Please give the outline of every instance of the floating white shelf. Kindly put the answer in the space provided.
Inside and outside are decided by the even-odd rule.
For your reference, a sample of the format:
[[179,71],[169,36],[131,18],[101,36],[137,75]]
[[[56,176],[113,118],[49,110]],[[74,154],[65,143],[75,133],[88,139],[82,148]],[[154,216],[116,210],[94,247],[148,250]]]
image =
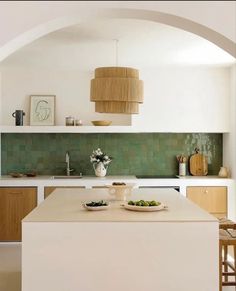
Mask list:
[[3,133],[121,133],[138,132],[131,126],[1,126],[0,128],[0,132]]
[[[117,126],[79,126],[6,126],[2,125],[4,126],[0,126],[0,133],[149,133],[153,132],[166,133],[180,133],[199,132],[198,130],[195,131],[191,130],[167,130],[164,128],[159,129],[153,128],[147,127],[149,126],[143,127],[138,127],[129,125]],[[217,133],[223,133],[227,131],[206,131],[204,130],[200,132]]]

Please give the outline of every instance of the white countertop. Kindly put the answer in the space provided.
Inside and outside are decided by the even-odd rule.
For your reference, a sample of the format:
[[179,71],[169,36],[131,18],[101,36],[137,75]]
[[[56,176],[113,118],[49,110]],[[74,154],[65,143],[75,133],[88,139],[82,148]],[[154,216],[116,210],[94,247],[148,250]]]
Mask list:
[[[72,178],[60,179],[55,179],[54,180],[53,175],[38,175],[34,177],[29,177],[25,176],[17,178],[13,177],[9,175],[4,175],[0,176],[0,181],[8,180],[11,181],[17,181],[25,180],[30,181],[47,180],[51,180],[55,181],[62,180],[64,181],[69,180],[87,180],[85,181],[92,180],[103,181],[120,180],[124,179],[125,180],[129,179],[142,180],[160,180],[191,179],[215,179],[224,180],[224,179],[228,180],[232,178],[222,178],[216,175],[198,176],[192,176],[190,175],[186,176],[182,176],[176,175],[176,177],[168,178],[138,178],[134,175],[108,175],[104,177],[88,176],[86,175],[81,178],[74,179],[73,176],[68,176]],[[61,176],[59,175],[54,175],[57,176]]]
[[[0,175],[0,180],[4,181],[5,180],[13,181],[13,180],[17,181],[15,180],[22,181],[20,180],[29,181],[34,181],[43,180],[62,181],[73,180],[79,181],[83,180],[87,181],[91,180],[106,181],[120,180],[125,179],[123,180],[132,179],[137,179],[135,175],[125,175],[127,176],[121,175],[115,175],[102,177],[90,176],[82,176],[82,178],[80,178],[74,179],[73,176],[68,176],[71,178],[61,179],[56,179],[52,178],[55,176],[51,175],[38,175],[34,177],[29,177],[25,176],[17,178],[13,177],[9,175],[2,175],[1,177]],[[59,175],[54,175],[57,176],[61,176]]]
[[216,222],[215,218],[191,202],[175,190],[171,189],[133,189],[132,195],[129,199],[134,200],[138,200],[142,199],[147,200],[156,200],[161,202],[168,206],[168,210],[165,210],[153,212],[139,212],[127,210],[121,207],[122,201],[111,201],[111,205],[109,209],[101,211],[88,211],[82,207],[82,202],[94,200],[107,199],[111,200],[110,196],[107,189],[57,189],[42,203],[25,218],[22,222],[105,222],[170,222],[205,221]]
[[180,178],[181,179],[231,179],[229,178],[224,178],[217,176],[219,175],[214,175],[198,176],[194,176],[190,175],[182,176],[177,175],[176,177]]
[[108,176],[104,177],[88,176],[84,176],[81,178],[73,178],[73,176],[70,178],[58,179],[54,179],[53,176],[41,175],[34,177],[27,177],[25,176],[17,178],[12,177],[8,175],[0,176],[0,186],[4,187],[5,186],[11,186],[28,187],[32,186],[41,187],[46,187],[48,186],[53,187],[68,186],[75,187],[80,186],[88,188],[92,188],[94,186],[103,186],[108,184],[112,184],[114,182],[119,182],[134,183],[135,179],[137,182],[137,178],[133,175],[122,176]]
[[207,184],[216,183],[216,185],[225,184],[229,183],[234,180],[230,178],[219,178],[221,177],[211,175],[207,176],[176,176],[176,178],[138,178],[134,175],[114,175],[102,177],[90,176],[81,176],[83,177],[74,179],[72,175],[71,178],[59,179],[54,179],[52,175],[39,175],[35,177],[27,177],[25,176],[18,178],[11,177],[10,175],[4,175],[0,177],[0,186],[13,186],[17,185],[22,186],[35,186],[39,185],[52,186],[88,186],[100,186],[113,183],[111,182],[119,182],[136,183],[140,185],[154,185],[158,184],[163,185],[170,185],[177,186],[186,181],[187,183],[191,182],[196,183],[203,181]]
[[90,189],[96,187],[101,187],[117,182],[134,183],[136,188],[141,187],[178,187],[183,195],[186,195],[186,186],[224,186],[231,187],[235,182],[232,178],[220,178],[217,176],[191,176],[171,178],[137,178],[133,175],[121,175],[117,176],[109,175],[105,177],[100,178],[95,176],[84,176],[80,178],[53,179],[53,176],[39,175],[35,177],[28,177],[14,178],[10,176],[6,175],[7,176],[0,176],[0,187],[37,187],[38,199],[38,203],[41,203],[44,199],[44,187],[81,187]]

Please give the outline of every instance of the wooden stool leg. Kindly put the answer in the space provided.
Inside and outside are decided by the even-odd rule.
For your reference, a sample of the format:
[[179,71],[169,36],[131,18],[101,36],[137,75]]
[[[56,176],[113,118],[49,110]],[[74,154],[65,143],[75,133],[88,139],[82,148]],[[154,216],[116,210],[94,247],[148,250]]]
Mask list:
[[222,263],[222,245],[220,241],[219,246],[219,291],[222,291],[222,266],[223,268]]
[[[228,246],[225,245],[224,248],[224,260],[223,258],[224,266],[224,272],[228,272],[227,255],[228,257]],[[228,281],[228,277],[226,274],[224,277],[224,281],[226,282]]]
[[[234,257],[233,256],[234,261],[233,264],[234,266],[235,280],[236,283],[236,245],[234,245],[233,250],[234,248],[234,253],[233,251]],[[235,286],[235,291],[236,289],[236,284]]]

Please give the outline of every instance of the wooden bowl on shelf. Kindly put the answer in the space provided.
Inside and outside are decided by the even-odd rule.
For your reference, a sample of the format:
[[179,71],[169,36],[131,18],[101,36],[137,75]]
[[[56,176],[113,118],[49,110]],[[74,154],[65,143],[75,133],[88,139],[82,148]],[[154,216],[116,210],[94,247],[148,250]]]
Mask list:
[[113,121],[105,120],[98,120],[94,121],[91,121],[93,125],[98,126],[109,126],[112,122]]
[[24,174],[16,172],[13,172],[8,174],[12,176],[10,177],[16,178],[20,178],[24,176]]
[[25,175],[28,177],[36,177],[36,173],[34,172],[27,172]]

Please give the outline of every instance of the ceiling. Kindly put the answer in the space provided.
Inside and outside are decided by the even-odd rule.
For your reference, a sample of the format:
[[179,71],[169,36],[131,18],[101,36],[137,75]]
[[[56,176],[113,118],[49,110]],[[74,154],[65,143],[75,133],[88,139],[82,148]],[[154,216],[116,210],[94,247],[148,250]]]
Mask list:
[[[166,25],[149,21],[129,19],[107,19],[68,27],[51,33],[39,39],[19,50],[0,63],[4,66],[25,66],[52,69],[62,69],[88,71],[101,66],[127,66],[139,68],[153,68],[163,65],[199,65],[228,66],[235,63],[235,59],[226,52],[212,43],[194,34]],[[118,63],[116,59],[116,38],[118,41],[117,49]]]

